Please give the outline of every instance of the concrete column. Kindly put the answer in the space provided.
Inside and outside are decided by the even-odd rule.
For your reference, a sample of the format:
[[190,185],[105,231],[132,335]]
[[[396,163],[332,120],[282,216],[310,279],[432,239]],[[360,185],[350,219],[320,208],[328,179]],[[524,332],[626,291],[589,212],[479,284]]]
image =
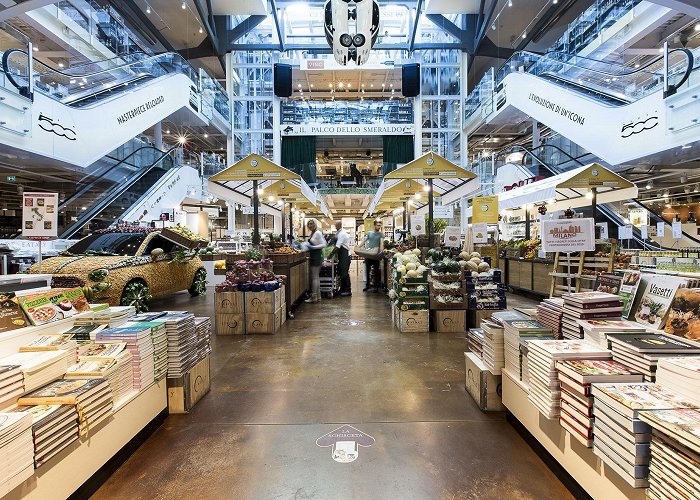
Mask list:
[[234,142],[233,138],[234,132],[234,113],[236,112],[236,108],[234,104],[234,98],[232,90],[232,53],[228,52],[225,57],[226,71],[226,88],[229,100],[231,123],[231,133],[227,138],[227,153],[225,163],[228,166],[234,164]]
[[413,106],[414,116],[414,126],[415,130],[414,135],[414,158],[418,158],[423,154],[422,147],[422,98],[420,95],[414,98]]
[[228,202],[227,225],[227,229],[233,231],[237,230],[236,229],[235,204],[232,202]]
[[163,150],[162,123],[162,122],[158,121],[154,126],[154,147],[160,150]]

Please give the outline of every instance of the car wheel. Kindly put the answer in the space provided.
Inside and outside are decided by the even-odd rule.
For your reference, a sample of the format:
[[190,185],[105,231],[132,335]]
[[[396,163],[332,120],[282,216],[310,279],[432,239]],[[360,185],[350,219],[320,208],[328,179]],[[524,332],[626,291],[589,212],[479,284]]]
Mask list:
[[123,288],[120,304],[123,306],[135,306],[137,313],[148,311],[148,301],[152,298],[149,287],[147,285],[143,280],[132,280]]
[[207,275],[207,271],[203,268],[199,268],[195,273],[192,284],[191,288],[188,290],[191,296],[198,296],[206,294]]

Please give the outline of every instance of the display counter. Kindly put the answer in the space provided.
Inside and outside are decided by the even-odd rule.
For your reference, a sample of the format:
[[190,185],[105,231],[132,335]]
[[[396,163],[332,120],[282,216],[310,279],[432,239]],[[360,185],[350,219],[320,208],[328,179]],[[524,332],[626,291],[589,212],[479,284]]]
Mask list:
[[525,259],[521,257],[507,257],[499,259],[499,265],[504,274],[504,283],[514,289],[526,291],[538,294],[549,297],[551,285],[551,278],[550,273],[553,272],[553,261],[542,259]]
[[306,251],[292,254],[279,254],[269,253],[265,256],[273,261],[273,273],[287,276],[287,281],[285,289],[285,298],[287,312],[291,311],[292,307],[304,296],[309,287],[309,277],[308,254]]
[[645,499],[645,488],[631,488],[617,473],[610,469],[593,453],[592,449],[585,447],[565,431],[558,421],[545,418],[529,400],[527,388],[504,368],[502,372],[502,402],[512,416],[592,498],[610,500],[618,499],[637,500]]

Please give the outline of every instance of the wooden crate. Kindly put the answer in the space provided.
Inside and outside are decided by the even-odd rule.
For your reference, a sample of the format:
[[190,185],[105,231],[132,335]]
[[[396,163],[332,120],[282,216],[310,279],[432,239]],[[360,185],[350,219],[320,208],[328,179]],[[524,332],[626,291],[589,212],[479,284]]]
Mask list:
[[245,307],[244,311],[247,313],[263,314],[271,314],[277,311],[285,301],[285,296],[284,287],[283,287],[271,292],[245,292]]
[[281,307],[273,313],[246,313],[245,318],[246,330],[246,334],[275,334],[279,329],[283,323],[283,308]]
[[244,314],[244,292],[215,292],[215,312],[218,314]]
[[168,400],[168,407],[169,413],[188,413],[194,406],[210,389],[210,358],[208,355],[180,378],[167,378]]
[[465,332],[466,318],[466,311],[462,310],[436,310],[434,313],[434,323],[435,331],[440,332]]
[[215,316],[215,321],[216,335],[241,335],[245,334],[245,327],[246,323],[244,314],[229,314],[217,313]]
[[414,310],[402,311],[395,308],[395,319],[397,327],[401,333],[427,333],[429,330],[429,310]]
[[486,368],[481,359],[473,353],[469,353],[465,352],[465,387],[474,400],[482,411],[500,411],[505,410],[501,400],[501,385],[502,377],[499,375],[494,375]]

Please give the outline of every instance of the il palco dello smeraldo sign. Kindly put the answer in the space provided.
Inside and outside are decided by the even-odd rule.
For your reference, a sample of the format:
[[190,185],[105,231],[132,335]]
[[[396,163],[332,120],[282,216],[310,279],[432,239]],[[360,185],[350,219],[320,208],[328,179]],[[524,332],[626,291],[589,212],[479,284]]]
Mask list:
[[282,135],[353,135],[409,135],[414,133],[414,124],[291,124],[281,126],[281,131]]

